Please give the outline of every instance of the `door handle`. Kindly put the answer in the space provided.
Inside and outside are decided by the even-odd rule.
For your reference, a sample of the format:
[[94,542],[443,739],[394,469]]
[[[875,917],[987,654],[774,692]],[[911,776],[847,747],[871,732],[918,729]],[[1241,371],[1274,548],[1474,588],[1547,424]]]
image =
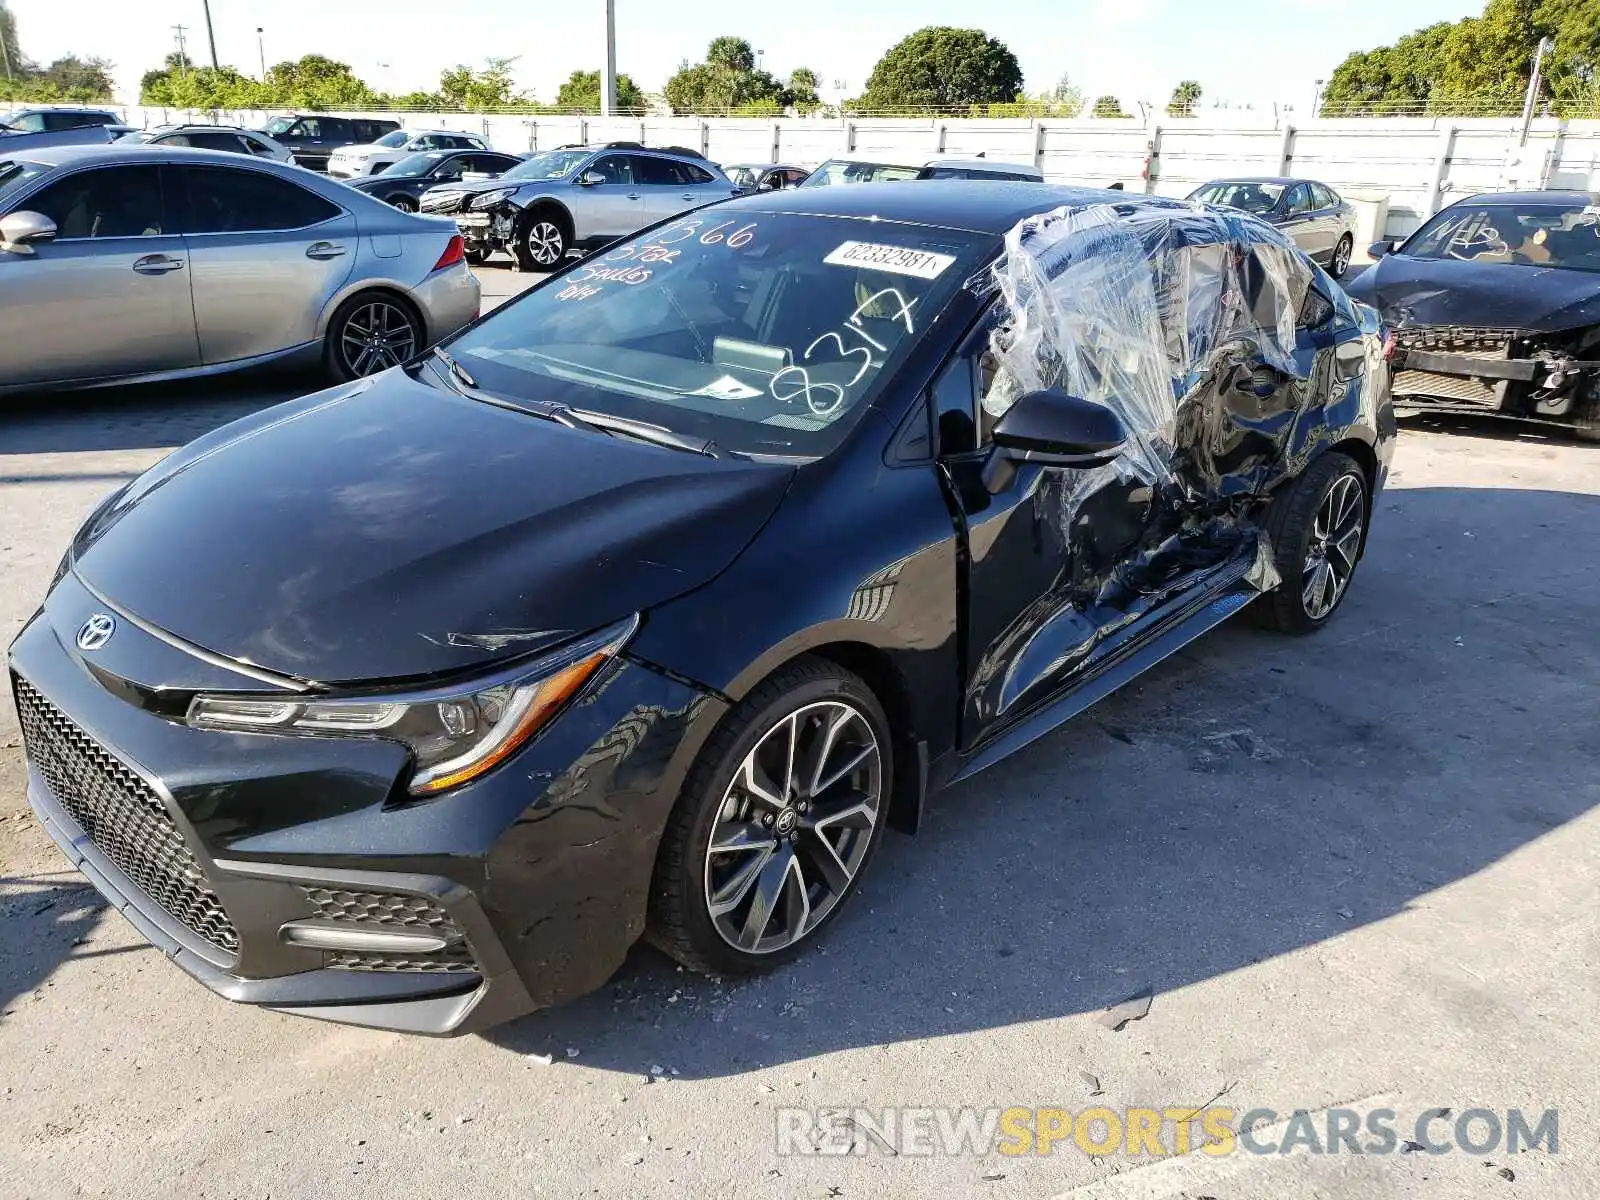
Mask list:
[[169,272],[183,269],[185,264],[182,259],[172,258],[159,254],[145,256],[135,261],[132,268],[135,272],[147,275],[162,275]]
[[693,201],[698,197],[693,193],[685,193],[681,195],[681,199],[688,201]]
[[330,242],[323,241],[314,243],[305,250],[306,257],[317,260],[328,260],[339,257],[347,253],[346,247]]
[[640,193],[635,192],[627,194],[627,198],[631,200],[636,200],[640,199]]

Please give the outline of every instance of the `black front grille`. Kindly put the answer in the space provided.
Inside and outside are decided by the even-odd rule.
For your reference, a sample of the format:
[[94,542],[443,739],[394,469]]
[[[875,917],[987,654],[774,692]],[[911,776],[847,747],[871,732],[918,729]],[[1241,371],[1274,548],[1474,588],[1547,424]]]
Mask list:
[[434,973],[473,972],[477,970],[476,964],[470,955],[464,952],[441,951],[437,954],[424,957],[367,953],[330,952],[325,955],[324,965],[332,969],[386,972],[411,972]]
[[459,972],[477,971],[477,965],[457,924],[445,909],[426,896],[395,893],[379,893],[303,885],[299,888],[319,919],[366,929],[403,931],[433,935],[449,943],[443,949],[425,954],[395,954],[356,952],[329,952],[324,956],[325,965],[334,969],[380,971]]
[[24,680],[13,675],[15,694],[28,757],[47,783],[56,801],[82,828],[104,856],[164,910],[210,944],[229,953],[238,951],[238,934],[200,866],[154,791],[133,771],[105,749]]

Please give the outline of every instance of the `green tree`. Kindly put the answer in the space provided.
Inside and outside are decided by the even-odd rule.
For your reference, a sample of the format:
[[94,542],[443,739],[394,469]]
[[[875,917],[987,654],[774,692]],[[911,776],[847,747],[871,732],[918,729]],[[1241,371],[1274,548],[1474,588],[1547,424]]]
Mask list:
[[0,3],[0,37],[6,49],[5,61],[0,64],[0,73],[7,82],[20,85],[32,75],[33,66],[23,53],[18,38],[15,19],[7,4]]
[[759,105],[759,112],[780,111],[793,101],[792,93],[768,72],[756,69],[754,52],[746,40],[731,36],[715,38],[709,45],[706,60],[698,64],[681,63],[678,71],[669,79],[665,89],[666,98],[676,113],[753,111],[748,106]]
[[[602,74],[600,70],[587,71],[575,70],[560,87],[556,102],[557,108],[599,113],[601,106]],[[622,111],[643,110],[646,106],[645,95],[628,74],[619,74],[616,79],[616,105]]]
[[1093,104],[1092,115],[1097,118],[1127,118],[1131,115],[1123,110],[1117,97],[1108,94],[1097,97]]
[[484,68],[476,71],[464,63],[441,73],[439,95],[444,107],[476,111],[522,106],[532,102],[532,97],[516,91],[512,68],[516,57],[486,58]]
[[355,75],[349,65],[320,55],[312,54],[295,61],[282,62],[270,69],[267,82],[270,92],[275,98],[272,106],[293,107],[316,111],[368,107],[378,102],[379,97],[367,83]]
[[84,59],[70,55],[57,59],[38,73],[40,81],[66,99],[83,101],[109,99],[115,90],[110,74],[111,62],[100,58]]
[[808,68],[802,67],[796,69],[791,73],[788,86],[792,105],[796,112],[802,116],[809,115],[822,107],[819,94],[820,80],[816,72]]
[[1015,55],[1002,43],[979,30],[948,27],[927,27],[912,33],[889,50],[876,65],[856,106],[865,109],[889,109],[911,107],[950,107],[1013,101],[1020,97],[1024,78]]
[[1082,92],[1071,80],[1069,75],[1063,74],[1055,86],[1041,97],[1050,110],[1046,115],[1066,117],[1075,117],[1081,114],[1084,107],[1084,97]]
[[1202,87],[1197,81],[1187,80],[1180,83],[1175,87],[1166,109],[1167,116],[1185,118],[1194,116],[1195,110],[1202,96]]

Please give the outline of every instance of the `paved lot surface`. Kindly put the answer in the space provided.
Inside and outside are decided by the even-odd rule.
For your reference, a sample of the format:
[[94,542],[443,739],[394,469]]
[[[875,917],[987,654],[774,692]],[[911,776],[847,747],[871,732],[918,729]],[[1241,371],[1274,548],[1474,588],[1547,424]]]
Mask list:
[[[188,980],[102,907],[27,816],[15,714],[0,707],[0,1187],[5,1196],[361,1197],[498,1196],[886,1197],[1311,1198],[1594,1196],[1600,1188],[1595,1054],[1600,975],[1596,906],[1600,868],[1600,451],[1484,426],[1409,424],[1350,603],[1321,637],[1288,641],[1233,622],[1020,757],[941,797],[919,838],[890,837],[863,894],[824,948],[778,976],[731,986],[687,975],[645,950],[597,995],[479,1037],[438,1042],[336,1027],[227,1005]],[[1217,1096],[1233,1111],[1393,1107],[1402,1140],[1424,1110],[1485,1108],[1559,1109],[1559,1153],[1132,1157],[1090,1158],[1067,1141],[1046,1156],[778,1158],[773,1151],[779,1106],[979,1105],[1200,1107]],[[305,386],[304,380],[257,380],[31,400],[0,414],[0,637],[9,640],[36,604],[73,526],[100,495],[189,437]],[[1115,1033],[1095,1021],[1100,1009],[1147,985],[1156,991],[1148,1016]],[[488,270],[493,291],[512,291],[521,277]]]

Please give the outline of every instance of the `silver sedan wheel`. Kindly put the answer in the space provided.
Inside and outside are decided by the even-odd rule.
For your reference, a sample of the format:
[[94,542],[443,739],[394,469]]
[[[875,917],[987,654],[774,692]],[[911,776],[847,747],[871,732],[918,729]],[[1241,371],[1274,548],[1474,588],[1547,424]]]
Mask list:
[[560,229],[550,221],[537,221],[529,227],[526,237],[526,245],[529,256],[536,263],[542,266],[550,266],[556,264],[565,253],[564,241]]
[[1342,277],[1348,269],[1352,255],[1353,243],[1347,234],[1337,245],[1332,260],[1330,274],[1336,278]]
[[883,755],[870,723],[861,711],[844,701],[825,701],[804,706],[785,717],[763,735],[743,761],[726,790],[712,830],[704,868],[705,901],[715,929],[729,945],[750,954],[771,953],[789,947],[812,932],[847,893],[869,852],[882,803]]
[[339,352],[351,376],[366,376],[399,364],[411,358],[417,350],[418,333],[410,316],[396,303],[381,299],[374,299],[358,306],[349,316],[340,335]]
[[1319,622],[1330,614],[1343,596],[1358,560],[1363,532],[1365,507],[1364,486],[1357,474],[1343,474],[1336,479],[1318,509],[1314,519],[1310,543],[1302,574],[1302,601],[1306,615]]

